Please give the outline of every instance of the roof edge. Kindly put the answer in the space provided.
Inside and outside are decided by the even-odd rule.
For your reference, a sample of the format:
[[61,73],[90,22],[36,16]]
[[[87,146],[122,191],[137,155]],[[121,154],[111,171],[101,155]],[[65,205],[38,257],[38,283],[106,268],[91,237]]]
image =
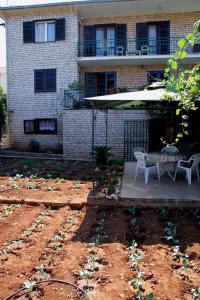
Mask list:
[[[93,4],[107,3],[114,2],[122,2],[122,1],[126,2],[133,1],[137,1],[135,0],[97,0],[80,0],[78,1],[70,1],[66,2],[48,3],[39,4],[25,5],[7,6],[0,6],[0,11],[8,11],[15,10],[32,9],[37,8],[54,7],[58,7],[67,5],[71,5],[76,6],[76,5]],[[138,0],[140,1],[142,0]]]

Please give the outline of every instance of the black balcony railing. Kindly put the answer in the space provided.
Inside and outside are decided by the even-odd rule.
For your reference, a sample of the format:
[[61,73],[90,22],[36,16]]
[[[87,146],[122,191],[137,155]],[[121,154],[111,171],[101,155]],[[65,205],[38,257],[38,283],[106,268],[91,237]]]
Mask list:
[[[78,53],[79,57],[104,56],[114,56],[145,55],[154,55],[171,54],[175,53],[178,48],[178,42],[182,37],[172,37],[170,38],[146,39],[141,39],[135,38],[128,40],[104,40],[98,41],[100,40],[90,41],[80,41],[78,45]],[[189,53],[200,53],[200,36],[194,46],[188,44],[187,51]]]
[[89,101],[86,101],[85,98],[100,96],[118,93],[135,91],[139,89],[140,88],[134,88],[126,87],[125,88],[121,88],[101,89],[87,89],[83,91],[69,90],[65,90],[64,93],[64,109],[76,109],[89,108],[91,107]]

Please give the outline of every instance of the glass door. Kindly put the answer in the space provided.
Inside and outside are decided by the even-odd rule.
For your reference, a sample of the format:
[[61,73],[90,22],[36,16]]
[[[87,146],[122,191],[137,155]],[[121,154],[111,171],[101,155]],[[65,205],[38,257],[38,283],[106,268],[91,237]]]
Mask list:
[[157,52],[157,26],[153,24],[148,26],[148,39],[149,53],[152,54],[156,54]]
[[97,56],[101,56],[114,55],[115,53],[115,30],[114,26],[97,26],[96,29],[96,54]]

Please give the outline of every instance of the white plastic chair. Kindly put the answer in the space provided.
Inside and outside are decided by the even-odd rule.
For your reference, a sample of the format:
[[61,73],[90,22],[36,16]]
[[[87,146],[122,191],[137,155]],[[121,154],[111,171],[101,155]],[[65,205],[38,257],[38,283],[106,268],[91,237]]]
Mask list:
[[148,45],[142,45],[141,48],[141,55],[148,55],[149,51],[149,49]]
[[168,146],[164,147],[161,151],[163,153],[174,154],[179,152],[177,147],[173,146]]
[[176,180],[176,176],[179,168],[185,171],[186,173],[186,179],[188,180],[188,184],[191,185],[192,177],[193,170],[194,171],[196,171],[197,175],[198,181],[200,181],[199,168],[198,169],[200,162],[200,153],[196,154],[195,154],[190,157],[189,160],[185,161],[186,160],[179,160],[178,163],[175,174],[174,178],[174,182]]
[[117,46],[117,55],[119,56],[123,56],[124,54],[124,47],[122,46]]
[[133,150],[135,152],[139,152],[146,153],[146,152],[145,148],[141,147],[134,147]]
[[144,170],[145,180],[145,184],[149,183],[148,182],[149,176],[150,171],[155,170],[157,170],[159,182],[160,180],[160,174],[158,165],[154,162],[150,162],[149,158],[147,154],[142,152],[134,152],[134,155],[137,161],[136,165],[135,174],[135,180],[137,179],[138,169],[140,169]]

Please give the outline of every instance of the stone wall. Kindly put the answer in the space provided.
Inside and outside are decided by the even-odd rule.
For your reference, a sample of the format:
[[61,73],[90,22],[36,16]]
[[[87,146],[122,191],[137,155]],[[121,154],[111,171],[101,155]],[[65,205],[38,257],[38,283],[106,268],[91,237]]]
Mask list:
[[166,13],[155,14],[135,15],[131,16],[101,17],[89,18],[85,18],[80,20],[82,26],[80,33],[83,38],[83,25],[106,24],[111,24],[115,23],[120,24],[120,23],[127,24],[127,34],[129,39],[136,37],[136,23],[147,22],[166,21],[170,21],[170,33],[171,37],[177,37],[182,36],[192,31],[194,23],[200,19],[200,11],[196,12],[170,13],[164,14]]
[[[78,25],[77,12],[68,6],[64,8],[52,8],[30,11],[16,13],[7,17],[6,21],[7,43],[8,95],[9,129],[10,146],[17,148],[23,148],[27,146],[31,139],[38,140],[43,148],[51,148],[58,144],[62,144],[63,134],[63,124],[62,120],[63,106],[63,90],[72,82],[78,79],[77,52],[78,30]],[[62,18],[63,16],[66,20],[66,39],[62,41],[43,43],[23,43],[23,22],[35,20],[57,18]],[[58,135],[30,135],[24,134],[24,120],[30,120],[37,118],[58,118]],[[53,93],[34,93],[34,69],[46,69],[56,68],[57,72],[57,92]]]
[[[65,110],[63,118],[63,138],[64,156],[66,159],[79,160],[90,160],[92,155],[90,155],[92,144],[92,110]],[[108,109],[108,123],[107,127],[108,133],[108,141],[107,145],[112,148],[112,153],[115,157],[119,158],[123,158],[124,152],[124,122],[127,120],[147,120],[149,117],[147,111],[143,110],[120,110]],[[105,112],[98,110],[94,110],[95,116],[95,140],[94,138],[95,145],[106,145],[106,116]]]

